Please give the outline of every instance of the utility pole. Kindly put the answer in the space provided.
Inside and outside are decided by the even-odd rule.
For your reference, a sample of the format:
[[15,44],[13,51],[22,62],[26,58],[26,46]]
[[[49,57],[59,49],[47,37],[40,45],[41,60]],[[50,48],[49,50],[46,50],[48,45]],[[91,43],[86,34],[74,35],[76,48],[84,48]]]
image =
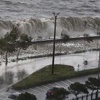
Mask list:
[[60,14],[58,13],[53,12],[54,18],[55,18],[54,27],[54,34],[53,47],[53,52],[52,65],[52,74],[54,74],[54,66],[55,54],[55,45],[56,33],[56,24],[57,16]]
[[100,78],[99,76],[99,72],[100,68],[99,70],[100,66],[100,49],[99,51],[99,55],[98,66],[98,80]]

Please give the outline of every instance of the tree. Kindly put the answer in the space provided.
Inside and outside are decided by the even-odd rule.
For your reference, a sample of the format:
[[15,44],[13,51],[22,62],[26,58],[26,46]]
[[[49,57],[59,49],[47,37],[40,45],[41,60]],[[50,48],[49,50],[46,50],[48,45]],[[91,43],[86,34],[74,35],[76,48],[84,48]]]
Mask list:
[[15,49],[13,45],[8,41],[6,37],[2,38],[0,40],[0,49],[3,54],[5,54],[5,61],[6,59],[5,64],[7,67],[8,61],[8,53],[13,52]]
[[90,77],[89,76],[88,81],[85,82],[86,87],[90,89],[91,91],[92,89],[92,94],[94,90],[97,90],[96,97],[97,99],[98,97],[98,89],[100,89],[100,79],[94,78],[95,77]]
[[86,87],[84,87],[86,86],[78,82],[74,82],[76,83],[71,84],[68,88],[71,93],[73,93],[76,97],[81,93],[86,93],[87,95],[88,91]]
[[16,100],[37,100],[36,96],[27,92],[23,93],[19,94],[19,95]]
[[89,37],[89,34],[85,33],[82,35],[85,37]]
[[5,81],[6,79],[7,68],[8,62],[8,53],[12,53],[16,50],[15,47],[16,42],[18,38],[18,34],[15,32],[16,28],[14,27],[11,31],[11,32],[6,34],[5,36],[0,39],[0,50],[4,55],[5,53]]
[[70,36],[66,34],[61,34],[61,37],[64,41],[64,43],[71,38],[70,37]]
[[93,77],[89,77],[87,81],[85,83],[87,84],[85,84],[87,88],[90,88],[88,89],[92,90],[92,92],[95,90],[97,90],[97,88],[100,89],[100,79],[95,78]]
[[16,59],[18,63],[18,57],[20,53],[21,48],[22,50],[26,50],[31,44],[32,38],[26,34],[22,34],[20,35],[19,36],[19,37],[17,41],[16,48],[17,54],[17,58]]
[[87,39],[85,40],[89,43],[94,41],[90,38],[89,39],[89,34],[85,33],[82,35]]
[[57,97],[57,100],[61,99],[59,100],[61,100],[62,97],[64,100],[65,96],[69,95],[69,91],[65,90],[67,89],[61,88],[56,92],[55,97],[56,99]]
[[69,39],[71,37],[69,35],[65,34],[61,34],[61,38],[64,39]]

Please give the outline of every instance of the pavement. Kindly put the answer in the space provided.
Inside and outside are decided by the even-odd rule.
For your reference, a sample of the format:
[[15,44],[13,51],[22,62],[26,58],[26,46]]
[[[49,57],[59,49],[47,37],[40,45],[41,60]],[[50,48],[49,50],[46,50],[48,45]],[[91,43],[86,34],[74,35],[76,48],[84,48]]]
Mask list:
[[[97,74],[92,74],[94,75],[90,75],[76,78],[68,79],[62,81],[51,83],[44,85],[39,86],[24,90],[18,92],[24,93],[22,92],[28,92],[33,94],[36,95],[37,99],[38,100],[45,100],[46,96],[46,94],[47,90],[53,87],[65,87],[63,88],[68,89],[69,85],[75,82],[79,82],[84,84],[85,82],[88,78],[89,77],[97,77]],[[73,98],[75,98],[75,97],[72,93],[71,96],[70,94],[66,100],[68,100],[69,98],[69,100]]]

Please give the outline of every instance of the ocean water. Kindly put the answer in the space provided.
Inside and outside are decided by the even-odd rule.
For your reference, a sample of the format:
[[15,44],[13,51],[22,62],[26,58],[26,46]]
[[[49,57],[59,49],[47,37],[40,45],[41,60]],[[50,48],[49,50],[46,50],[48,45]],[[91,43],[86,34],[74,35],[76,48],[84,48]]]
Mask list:
[[43,18],[47,17],[45,18],[51,17],[53,16],[52,12],[60,12],[60,15],[59,16],[67,17],[69,16],[73,17],[72,16],[76,17],[75,16],[79,17],[88,16],[88,17],[90,16],[94,17],[96,16],[100,16],[100,0],[0,0],[0,14],[1,12],[0,16],[1,18],[7,20],[7,19],[11,20],[27,18],[33,17],[34,18]]
[[[53,36],[54,24],[54,15],[51,13],[55,12],[59,12],[57,23],[57,36],[60,37],[62,32],[63,33],[65,34],[69,34],[72,36],[79,36],[84,34],[85,33],[95,35],[99,29],[100,25],[100,18],[99,20],[100,12],[100,0],[0,0],[0,37],[4,36],[7,32],[11,31],[12,27],[15,25],[21,33],[25,33],[30,35],[34,38],[42,37],[49,38]],[[85,25],[85,22],[89,24]]]

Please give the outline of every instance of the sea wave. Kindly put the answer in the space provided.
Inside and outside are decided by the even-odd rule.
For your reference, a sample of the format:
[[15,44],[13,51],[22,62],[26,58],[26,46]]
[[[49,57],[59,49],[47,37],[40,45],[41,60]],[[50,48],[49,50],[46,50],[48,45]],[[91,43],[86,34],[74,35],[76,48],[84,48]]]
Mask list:
[[[8,30],[8,32],[14,27],[12,26],[16,26],[19,32],[22,33],[23,33],[27,34],[31,36],[35,39],[39,38],[40,37],[45,38],[45,39],[53,37],[54,31],[54,18],[52,17],[53,18],[45,19],[40,19],[36,18],[38,19],[33,18],[21,20],[15,21],[6,21],[0,20],[0,36],[2,36],[6,34]],[[99,30],[100,32],[100,18],[98,17],[92,18],[94,17],[81,17],[83,18],[75,17],[59,17],[57,20],[57,37],[61,38],[61,34],[65,34],[69,35],[73,37],[82,36],[85,34],[94,35],[98,35],[100,34]]]

